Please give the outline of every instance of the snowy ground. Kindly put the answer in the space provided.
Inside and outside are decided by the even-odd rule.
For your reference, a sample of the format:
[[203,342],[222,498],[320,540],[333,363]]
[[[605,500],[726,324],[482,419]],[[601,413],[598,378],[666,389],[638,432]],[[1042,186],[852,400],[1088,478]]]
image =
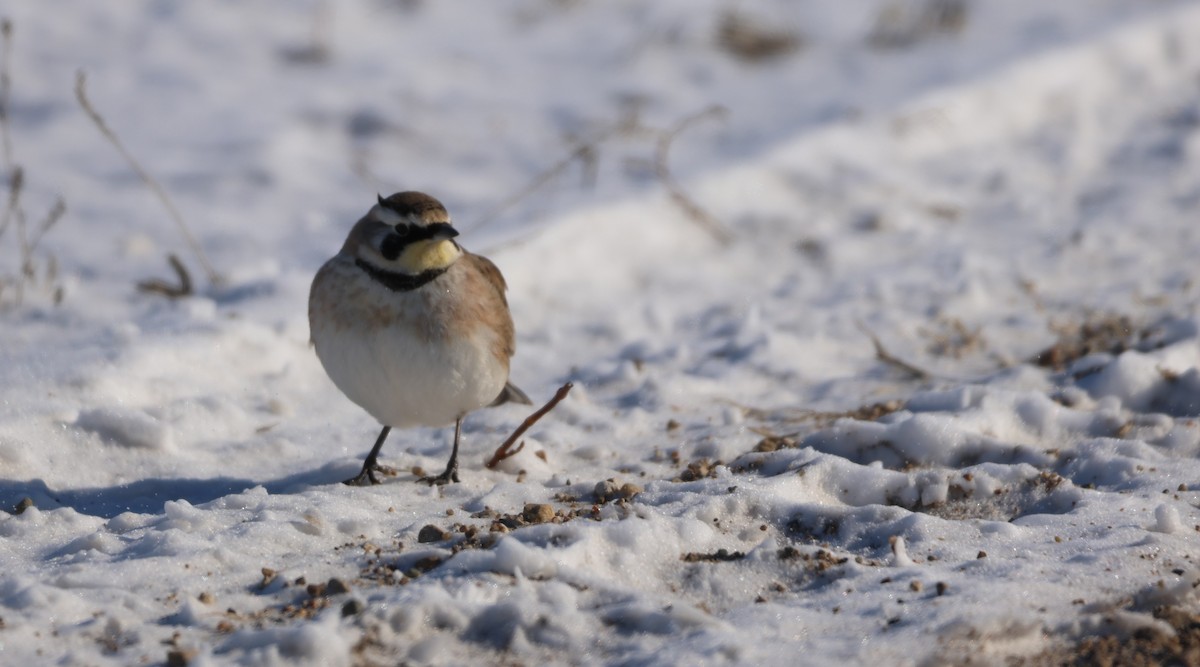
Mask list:
[[[11,26],[4,179],[22,167],[23,184],[0,222],[0,504],[0,662],[7,664],[835,664],[1047,663],[1091,650],[1189,645],[1169,613],[1195,614],[1200,550],[1200,4],[1092,0],[976,2],[511,2],[101,3],[65,1],[4,5]],[[512,378],[540,403],[568,380],[575,391],[531,432],[523,452],[490,471],[482,463],[527,413],[509,406],[471,415],[461,484],[437,489],[416,483],[412,469],[436,470],[448,456],[449,430],[393,432],[382,459],[402,472],[377,488],[347,488],[378,427],[331,385],[308,344],[306,297],[312,275],[379,191],[424,189],[449,205],[468,248],[490,255],[506,274],[519,339]],[[212,284],[163,207],[79,107],[72,91],[81,68],[92,104],[181,210],[223,281]],[[169,277],[168,252],[187,262],[199,294],[179,301],[137,291],[138,280]],[[60,196],[67,210],[30,253],[32,276],[21,276],[21,211],[28,242]]]

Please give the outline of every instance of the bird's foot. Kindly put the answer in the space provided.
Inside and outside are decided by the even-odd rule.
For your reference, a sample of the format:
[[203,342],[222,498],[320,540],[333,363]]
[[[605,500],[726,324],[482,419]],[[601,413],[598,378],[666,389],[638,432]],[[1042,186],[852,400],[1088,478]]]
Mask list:
[[422,477],[418,480],[431,486],[437,485],[439,486],[451,483],[456,483],[460,482],[457,467],[453,468],[449,468],[439,475],[435,476],[430,476]]
[[343,484],[351,486],[364,486],[381,484],[382,482],[376,475],[377,472],[387,476],[394,476],[398,475],[398,471],[390,467],[372,463],[365,465],[358,475],[352,478],[343,481]]

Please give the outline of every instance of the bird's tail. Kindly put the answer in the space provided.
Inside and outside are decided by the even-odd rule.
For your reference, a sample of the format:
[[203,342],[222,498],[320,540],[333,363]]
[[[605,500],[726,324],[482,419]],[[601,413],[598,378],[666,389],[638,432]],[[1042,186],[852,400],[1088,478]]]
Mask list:
[[526,394],[519,388],[510,382],[507,382],[497,398],[491,403],[489,407],[497,406],[506,403],[514,403],[528,405],[533,403]]

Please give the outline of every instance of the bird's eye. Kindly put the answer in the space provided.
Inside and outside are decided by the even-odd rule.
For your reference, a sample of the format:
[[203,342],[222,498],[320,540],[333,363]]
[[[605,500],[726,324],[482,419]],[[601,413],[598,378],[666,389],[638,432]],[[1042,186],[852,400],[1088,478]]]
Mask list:
[[408,229],[403,227],[398,227],[395,232],[387,234],[382,241],[380,247],[380,253],[387,261],[395,261],[407,243]]

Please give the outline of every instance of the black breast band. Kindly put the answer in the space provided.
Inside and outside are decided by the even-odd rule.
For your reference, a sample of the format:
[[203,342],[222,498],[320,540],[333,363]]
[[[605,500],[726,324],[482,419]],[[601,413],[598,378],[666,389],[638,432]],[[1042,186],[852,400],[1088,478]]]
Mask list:
[[395,292],[405,292],[414,290],[434,280],[446,272],[447,268],[430,269],[414,275],[384,270],[374,266],[360,259],[356,259],[356,265],[376,282]]

